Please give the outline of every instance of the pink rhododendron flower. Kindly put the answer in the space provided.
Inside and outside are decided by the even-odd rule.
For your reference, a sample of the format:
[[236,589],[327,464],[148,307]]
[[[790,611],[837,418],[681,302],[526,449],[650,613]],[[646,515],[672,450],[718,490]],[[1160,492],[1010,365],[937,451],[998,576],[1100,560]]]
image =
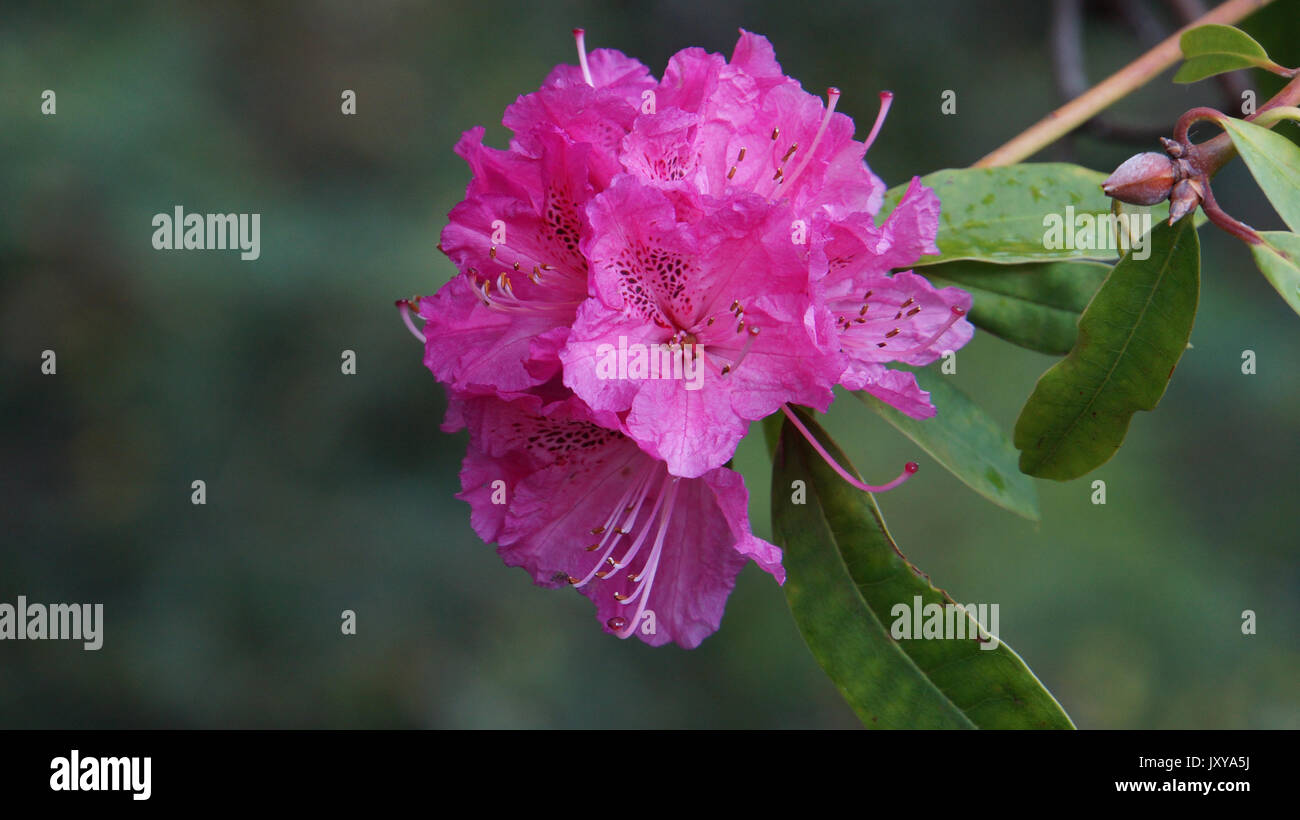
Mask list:
[[598,423],[599,417],[576,398],[544,407],[540,398],[526,395],[510,402],[490,397],[454,398],[447,430],[468,425],[471,442],[461,475],[464,499],[471,504],[474,529],[487,541],[496,541],[506,565],[524,567],[541,586],[575,586],[595,603],[603,629],[624,638],[633,635],[654,646],[672,642],[691,649],[719,627],[726,599],[740,570],[750,558],[784,583],[780,549],[752,535],[747,518],[748,495],[740,474],[722,467],[691,479],[675,477],[621,433]]
[[973,327],[963,318],[971,306],[971,295],[955,287],[937,289],[921,276],[909,271],[890,274],[889,270],[909,266],[923,254],[939,252],[934,243],[938,225],[939,200],[914,178],[901,200],[879,229],[869,215],[860,215],[826,226],[827,273],[821,284],[826,305],[834,315],[842,349],[848,362],[839,380],[847,389],[865,390],[911,416],[926,419],[936,413],[927,393],[919,388],[912,372],[887,368],[889,361],[923,366],[964,345],[973,336]]
[[[790,240],[790,211],[751,195],[706,200],[679,196],[676,200],[623,174],[587,208],[592,230],[582,246],[591,263],[591,299],[581,309],[561,358],[565,384],[595,409],[622,413],[626,431],[651,454],[666,461],[672,474],[695,478],[727,462],[752,421],[763,418],[791,401],[825,410],[833,398],[831,389],[842,368],[828,314],[815,308],[808,287],[807,251]],[[640,343],[685,344],[705,373],[699,390],[685,380],[609,379],[600,371],[601,350],[617,346],[622,338]]]
[[787,200],[797,218],[807,219],[821,213],[837,219],[850,212],[875,212],[880,207],[885,186],[862,162],[870,142],[853,141],[853,120],[834,111],[840,92],[831,88],[828,103],[804,91],[798,82],[784,75],[766,38],[743,31],[730,61],[694,48],[675,54],[655,92],[657,112],[639,116],[623,145],[623,166],[655,184],[688,184],[700,193],[716,196],[749,192],[774,201]]
[[539,136],[540,156],[535,158],[482,146],[483,128],[468,131],[455,148],[474,171],[465,199],[451,211],[439,245],[462,272],[433,296],[420,300],[420,314],[427,324],[425,364],[440,380],[459,390],[517,391],[548,380],[560,367],[556,354],[587,291],[587,262],[578,247],[583,228],[583,210],[592,193],[587,177],[587,148],[554,134]]
[[[679,51],[658,81],[644,65],[611,49],[588,53],[577,29],[579,65],[556,67],[537,91],[518,97],[502,117],[513,136],[506,151],[483,146],[483,128],[470,129],[455,147],[473,173],[464,200],[451,211],[439,244],[459,273],[433,296],[399,302],[410,330],[425,343],[425,364],[452,394],[444,429],[470,429],[470,445],[460,477],[475,531],[541,585],[576,587],[595,602],[600,623],[614,635],[693,647],[716,629],[737,572],[750,558],[783,582],[780,551],[750,533],[744,480],[726,466],[751,422],[781,410],[803,431],[789,405],[828,409],[835,384],[870,392],[916,418],[935,413],[912,375],[889,364],[923,365],[970,340],[969,295],[955,288],[937,289],[907,268],[935,248],[940,203],[916,178],[885,221],[876,224],[886,186],[863,161],[890,105],[888,93],[867,139],[856,141],[852,119],[835,111],[840,94],[832,88],[824,102],[784,74],[767,39],[743,31],[730,59],[698,49]],[[915,463],[882,488],[863,484],[831,461],[844,479],[865,490],[890,489],[915,472]],[[407,308],[417,306],[423,329],[413,322]]]
[[587,146],[592,183],[602,189],[622,169],[618,159],[622,140],[631,129],[643,101],[643,94],[654,87],[656,81],[644,65],[614,50],[599,49],[588,55],[585,51],[582,29],[575,29],[581,61],[581,67],[562,65],[555,68],[538,91],[522,96],[506,109],[502,123],[514,132],[511,149],[527,156],[540,156],[544,150],[543,140],[546,134],[561,135],[570,142]]

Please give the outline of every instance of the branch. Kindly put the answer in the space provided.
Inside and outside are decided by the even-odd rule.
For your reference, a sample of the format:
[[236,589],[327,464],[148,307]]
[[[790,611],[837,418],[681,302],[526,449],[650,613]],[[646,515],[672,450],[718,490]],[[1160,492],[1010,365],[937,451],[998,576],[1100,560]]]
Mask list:
[[1228,0],[1190,24],[1180,29],[1153,48],[1080,96],[1050,113],[1045,118],[975,163],[973,167],[990,167],[1013,164],[1026,159],[1079,126],[1098,113],[1145,84],[1181,58],[1179,39],[1184,31],[1197,26],[1214,23],[1231,25],[1268,4],[1273,0]]

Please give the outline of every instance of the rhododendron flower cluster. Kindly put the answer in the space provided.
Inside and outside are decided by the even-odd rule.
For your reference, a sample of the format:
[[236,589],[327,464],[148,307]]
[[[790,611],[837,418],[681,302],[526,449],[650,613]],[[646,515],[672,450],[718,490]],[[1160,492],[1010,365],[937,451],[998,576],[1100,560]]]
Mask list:
[[727,466],[750,423],[796,404],[826,411],[836,385],[869,392],[915,418],[933,416],[934,408],[911,374],[889,363],[924,365],[970,340],[969,295],[955,288],[937,289],[906,268],[935,247],[940,202],[915,179],[883,224],[876,225],[886,187],[863,161],[890,102],[865,141],[856,141],[852,119],[834,110],[840,93],[832,88],[824,102],[783,73],[766,38],[743,31],[730,59],[692,47],[673,56],[660,80],[640,63],[612,49],[588,52],[577,29],[579,64],[554,68],[541,87],[507,107],[502,122],[514,133],[506,150],[486,147],[482,127],[468,130],[455,148],[473,172],[464,200],[451,211],[439,245],[459,274],[433,295],[400,305],[417,308],[423,329],[402,313],[425,346],[425,364],[450,392],[445,431],[468,428],[470,443],[460,478],[475,531],[542,586],[574,586],[591,598],[606,632],[692,648],[717,629],[738,572],[750,559],[783,583],[780,549],[751,534],[744,480]]

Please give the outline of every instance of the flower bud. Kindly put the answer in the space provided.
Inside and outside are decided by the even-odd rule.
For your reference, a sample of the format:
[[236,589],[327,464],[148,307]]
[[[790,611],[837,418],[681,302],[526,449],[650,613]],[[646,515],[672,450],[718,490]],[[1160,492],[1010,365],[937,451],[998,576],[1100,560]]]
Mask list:
[[1101,186],[1105,194],[1126,203],[1137,205],[1153,205],[1168,198],[1177,179],[1175,162],[1165,154],[1148,152],[1133,156],[1122,164]]

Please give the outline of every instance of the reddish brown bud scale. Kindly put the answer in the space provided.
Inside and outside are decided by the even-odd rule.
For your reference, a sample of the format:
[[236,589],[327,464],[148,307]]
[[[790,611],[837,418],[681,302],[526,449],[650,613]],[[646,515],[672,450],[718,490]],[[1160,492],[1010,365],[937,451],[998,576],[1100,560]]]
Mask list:
[[1170,199],[1169,224],[1173,224],[1196,209],[1201,203],[1204,196],[1202,186],[1194,179],[1183,179],[1174,186]]
[[1152,152],[1135,155],[1125,162],[1101,185],[1105,194],[1126,203],[1137,205],[1153,205],[1168,198],[1178,178],[1177,169],[1173,160],[1168,155]]

